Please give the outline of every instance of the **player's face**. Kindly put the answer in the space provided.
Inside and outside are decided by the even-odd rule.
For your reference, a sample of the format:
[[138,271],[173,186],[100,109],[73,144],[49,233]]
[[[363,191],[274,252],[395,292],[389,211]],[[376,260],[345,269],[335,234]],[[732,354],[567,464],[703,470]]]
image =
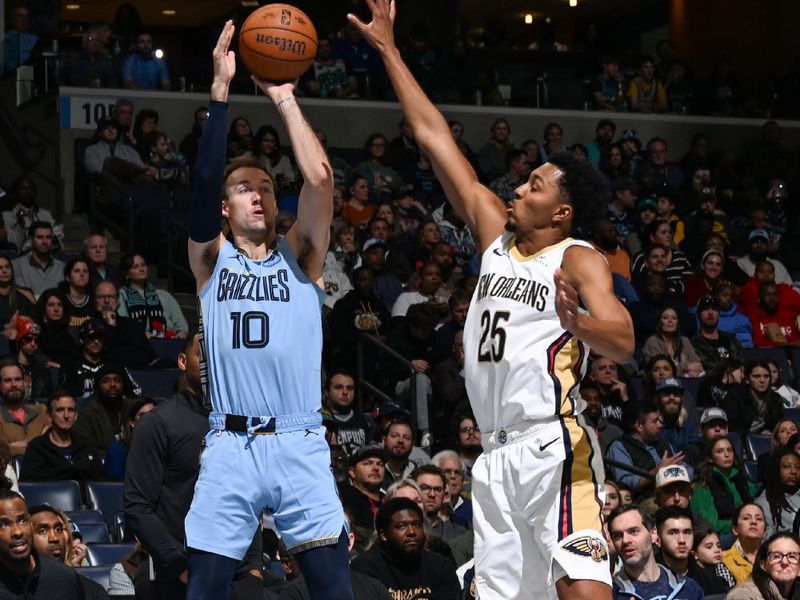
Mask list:
[[24,383],[23,374],[19,367],[12,365],[0,369],[0,394],[6,401],[10,401],[15,404],[21,402],[24,398]]
[[252,167],[243,167],[235,171],[228,177],[226,188],[227,195],[222,205],[222,216],[228,220],[235,235],[262,237],[271,235],[274,231],[274,225],[277,212],[277,204],[272,180],[267,173],[260,169]]
[[703,538],[697,548],[693,553],[696,560],[704,567],[709,567],[717,565],[722,562],[722,549],[719,537],[716,533],[712,532],[707,537]]
[[438,475],[430,474],[423,474],[418,477],[417,481],[423,494],[424,511],[430,515],[432,515],[439,512],[443,504],[444,496],[446,490],[444,481]]
[[693,532],[691,520],[684,518],[673,518],[665,521],[661,527],[659,533],[659,539],[660,545],[664,554],[669,557],[680,560],[687,558],[691,550],[693,539]]
[[41,555],[47,556],[59,562],[63,562],[66,554],[67,540],[67,536],[62,523],[56,514],[45,511],[32,516],[30,521],[33,532],[33,544],[37,552]]
[[422,520],[416,512],[409,510],[400,510],[393,514],[385,531],[380,532],[382,539],[387,542],[392,551],[404,555],[419,555],[424,545],[425,539]]
[[328,399],[332,408],[341,411],[348,411],[353,402],[355,388],[353,378],[347,375],[341,374],[337,374],[332,377],[328,390]]
[[505,228],[510,231],[517,231],[521,233],[535,229],[552,228],[557,217],[561,221],[567,219],[571,220],[572,212],[571,206],[565,203],[559,186],[559,182],[563,174],[559,168],[550,163],[546,163],[532,172],[527,181],[515,190],[514,199],[507,208],[508,220]]
[[652,555],[652,546],[655,540],[655,531],[650,531],[646,528],[638,511],[632,510],[619,515],[610,525],[609,530],[612,544],[616,552],[626,566],[641,568],[647,563]]
[[70,430],[74,425],[77,418],[77,404],[74,398],[70,396],[63,396],[54,402],[49,410],[49,415],[55,429],[63,431]]
[[411,428],[407,425],[399,423],[391,425],[384,439],[384,447],[391,459],[406,459],[410,454],[412,449],[413,439],[413,434]]

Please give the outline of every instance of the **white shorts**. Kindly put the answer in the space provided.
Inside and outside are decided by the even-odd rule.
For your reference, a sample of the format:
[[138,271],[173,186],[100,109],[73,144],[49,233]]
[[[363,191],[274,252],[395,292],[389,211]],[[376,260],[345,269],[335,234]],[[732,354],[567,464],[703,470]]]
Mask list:
[[472,485],[474,516],[476,579],[480,600],[556,599],[555,582],[565,576],[580,580],[595,580],[611,585],[608,549],[602,533],[601,514],[605,493],[602,459],[594,433],[584,426],[582,417],[567,417],[534,423],[528,422],[483,436],[484,453],[474,462]]

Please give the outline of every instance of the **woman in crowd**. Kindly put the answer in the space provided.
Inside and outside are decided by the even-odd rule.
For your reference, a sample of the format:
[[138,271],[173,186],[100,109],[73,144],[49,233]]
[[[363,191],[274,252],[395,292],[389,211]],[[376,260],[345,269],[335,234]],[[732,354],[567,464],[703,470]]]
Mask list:
[[373,213],[373,218],[380,218],[386,220],[389,225],[390,231],[390,238],[396,238],[403,233],[398,220],[396,208],[392,202],[382,201],[377,204]]
[[264,169],[271,174],[276,184],[276,196],[295,191],[296,173],[289,158],[282,154],[278,132],[271,125],[264,125],[257,131],[253,150],[253,154],[259,161]]
[[735,394],[726,394],[719,404],[725,411],[728,417],[730,430],[739,432],[744,441],[748,433],[763,434],[771,434],[774,428],[783,417],[783,402],[781,397],[771,389],[770,384],[771,377],[768,364],[761,359],[748,364],[746,374],[747,393],[743,395]]
[[753,565],[756,560],[757,554],[765,534],[766,527],[764,513],[760,506],[752,502],[748,502],[739,507],[735,513],[731,530],[735,536],[735,540],[732,546],[723,552],[723,562],[733,575],[738,585],[749,579],[753,571]]
[[673,307],[663,307],[659,313],[656,333],[646,340],[642,351],[646,361],[656,355],[665,354],[673,360],[681,376],[699,376],[702,372],[702,364],[693,347],[690,340],[680,334],[678,314]]
[[619,486],[614,482],[607,479],[605,482],[605,502],[602,511],[603,518],[607,519],[611,512],[616,508],[621,505]]
[[380,133],[373,133],[367,139],[364,146],[364,159],[356,165],[355,171],[368,182],[370,203],[374,204],[381,200],[390,200],[393,192],[399,192],[403,186],[402,178],[396,170],[389,166],[390,161],[387,137]]
[[695,568],[703,569],[706,573],[706,577],[697,579],[715,579],[720,583],[712,589],[703,589],[706,594],[719,593],[723,594],[736,584],[735,578],[722,561],[722,550],[719,536],[715,530],[708,526],[699,526],[694,529],[693,536],[693,545],[691,555]]
[[34,310],[34,318],[41,327],[40,346],[40,351],[50,359],[50,366],[57,367],[66,361],[73,359],[78,352],[78,347],[75,339],[68,330],[69,322],[65,307],[67,302],[63,293],[58,288],[50,288],[41,294]]
[[414,270],[419,269],[424,264],[430,261],[433,250],[437,243],[441,241],[441,234],[437,225],[433,220],[429,220],[422,223],[417,232],[416,244],[411,256],[411,265]]
[[743,504],[751,502],[758,490],[757,486],[748,479],[746,471],[742,468],[729,438],[721,436],[711,440],[706,447],[705,459],[700,462],[697,471],[697,480],[690,504],[692,512],[702,517],[717,531],[723,534],[730,531],[737,508]]
[[90,318],[95,314],[95,308],[91,290],[89,285],[90,279],[90,268],[86,259],[78,257],[71,260],[64,265],[64,281],[59,284],[59,288],[63,294],[66,301],[65,306],[69,321],[68,325],[76,331]]
[[141,157],[142,161],[146,163],[150,154],[150,147],[147,138],[148,134],[157,130],[159,121],[159,116],[157,112],[146,108],[139,111],[136,116],[132,128],[132,137],[135,144],[135,148]]
[[625,156],[621,143],[617,142],[610,145],[606,151],[602,153],[599,164],[599,168],[604,175],[606,175],[610,185],[613,185],[615,181],[625,178],[630,177],[630,167],[627,159]]
[[771,378],[770,383],[771,389],[781,396],[783,400],[785,408],[790,408],[800,406],[800,393],[792,387],[784,383],[780,366],[774,359],[768,359],[767,363],[770,369]]
[[636,217],[633,230],[628,234],[623,244],[630,256],[635,256],[642,252],[644,248],[649,245],[648,228],[652,222],[656,219],[656,202],[651,198],[646,198],[639,203],[637,209]]
[[323,271],[323,279],[325,287],[326,297],[324,304],[329,309],[353,287],[349,276],[360,258],[356,246],[356,238],[355,229],[350,223],[345,223],[337,228],[331,238],[330,248],[326,255]]
[[185,338],[188,333],[188,325],[175,298],[167,290],[156,289],[148,280],[148,266],[143,257],[135,253],[128,253],[122,256],[120,263],[120,272],[124,282],[119,292],[120,301],[118,311],[121,316],[131,317],[144,323],[146,336],[150,337]]
[[643,388],[643,397],[645,401],[656,402],[656,386],[659,381],[670,378],[678,378],[679,376],[674,362],[670,356],[666,354],[654,354],[648,359],[642,372]]
[[232,122],[229,129],[227,144],[227,160],[252,153],[253,149],[253,138],[252,129],[248,121],[243,117],[236,117]]
[[684,288],[684,301],[688,307],[694,307],[703,296],[714,294],[720,284],[724,265],[724,255],[720,252],[716,250],[707,250],[702,257],[697,272],[686,278]]
[[367,179],[357,173],[351,178],[348,188],[348,199],[342,209],[341,216],[349,223],[359,229],[364,229],[369,221],[372,217],[374,210],[374,206],[369,203],[369,187]]
[[774,451],[769,458],[764,478],[764,491],[754,500],[764,510],[766,525],[766,536],[782,530],[793,530],[795,518],[800,507],[800,458],[792,448],[781,447]]
[[767,473],[769,466],[769,460],[777,450],[788,446],[790,439],[800,431],[796,422],[790,418],[784,418],[779,421],[773,429],[771,436],[771,444],[770,451],[762,454],[757,457],[759,473],[763,475]]
[[752,576],[749,580],[741,582],[726,595],[726,600],[788,600],[800,597],[800,591],[797,580],[800,569],[800,541],[794,533],[786,532],[779,532],[768,538],[760,547],[753,561]]
[[6,326],[13,325],[14,320],[17,315],[26,316],[33,316],[33,312],[35,300],[31,291],[25,288],[18,288],[15,283],[13,266],[10,260],[4,256],[0,256],[0,322]]

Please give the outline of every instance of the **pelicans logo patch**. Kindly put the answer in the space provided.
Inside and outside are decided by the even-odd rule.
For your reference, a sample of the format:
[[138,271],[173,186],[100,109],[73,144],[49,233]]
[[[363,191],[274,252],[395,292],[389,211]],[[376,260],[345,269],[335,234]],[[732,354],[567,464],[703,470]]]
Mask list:
[[563,549],[579,556],[590,557],[596,562],[600,562],[608,559],[608,554],[605,546],[601,540],[597,538],[587,536],[572,540],[562,546]]

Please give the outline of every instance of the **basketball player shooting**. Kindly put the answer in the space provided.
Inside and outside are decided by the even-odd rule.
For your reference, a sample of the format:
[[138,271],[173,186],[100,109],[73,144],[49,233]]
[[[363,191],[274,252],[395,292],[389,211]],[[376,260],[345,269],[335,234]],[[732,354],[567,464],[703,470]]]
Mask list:
[[580,398],[574,393],[586,368],[588,348],[622,363],[629,359],[635,347],[630,316],[614,295],[608,263],[589,244],[568,237],[579,217],[590,218],[605,204],[606,182],[597,169],[569,154],[554,155],[517,189],[509,208],[484,185],[458,149],[444,119],[413,78],[394,43],[395,3],[388,0],[366,0],[373,18],[367,25],[352,14],[347,17],[380,53],[401,106],[419,145],[427,154],[451,204],[477,236],[482,253],[481,271],[464,332],[466,382],[470,401],[482,433],[484,452],[473,468],[476,581],[480,600],[545,599],[611,599],[609,559],[605,540],[600,532],[604,475],[595,435],[582,424]]
[[[191,508],[185,520],[188,554],[188,599],[199,600],[227,598],[235,570],[248,548],[264,507],[270,509],[287,548],[299,561],[312,599],[352,599],[343,512],[335,487],[321,415],[321,310],[324,294],[320,286],[332,215],[332,173],[327,157],[296,102],[293,85],[253,80],[272,102],[286,128],[304,181],[300,194],[297,221],[283,239],[274,232],[277,207],[274,179],[254,159],[235,159],[225,166],[228,88],[235,72],[235,55],[229,49],[235,26],[228,20],[213,51],[214,76],[208,118],[199,147],[192,193],[189,258],[200,298],[202,334],[200,342],[206,398],[211,404],[210,425]],[[220,231],[223,216],[230,227],[231,242]]]

